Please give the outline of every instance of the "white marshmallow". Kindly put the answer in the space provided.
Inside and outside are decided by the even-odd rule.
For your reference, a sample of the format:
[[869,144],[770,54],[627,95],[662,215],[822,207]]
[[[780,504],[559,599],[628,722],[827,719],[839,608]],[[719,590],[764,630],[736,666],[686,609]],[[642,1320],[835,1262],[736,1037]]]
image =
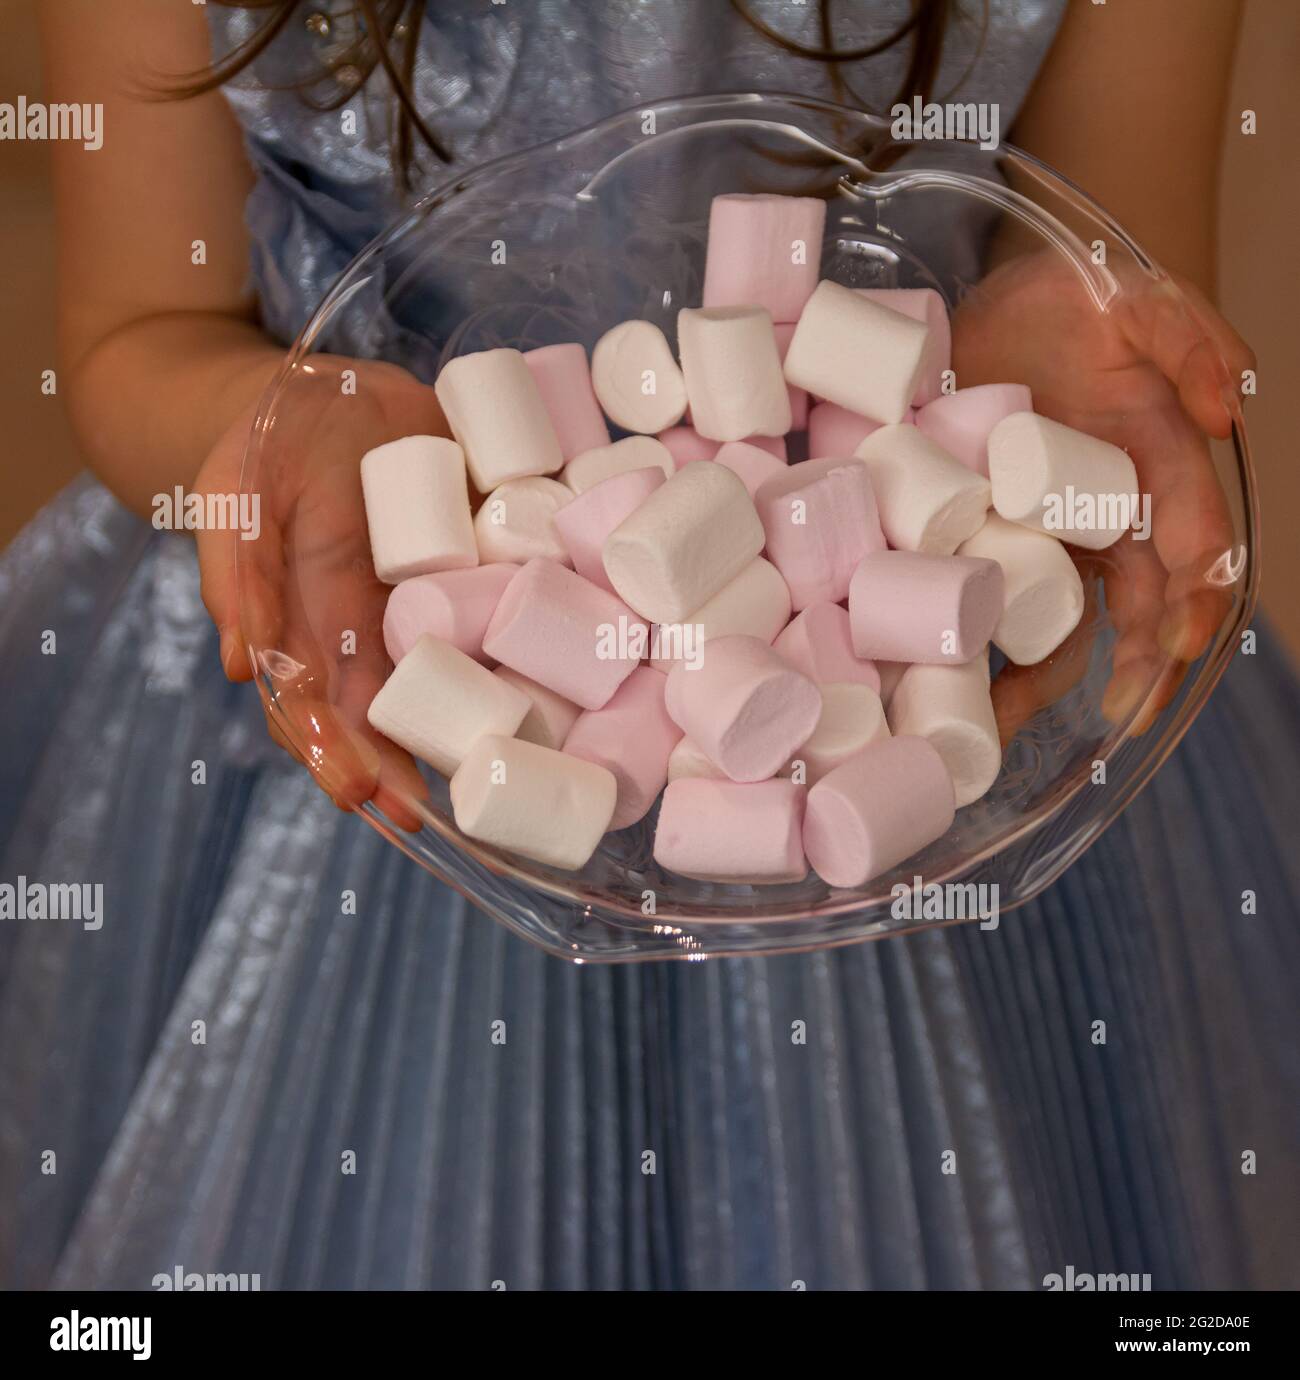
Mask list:
[[581,494],[608,478],[642,468],[658,468],[670,479],[676,471],[676,464],[669,449],[654,436],[636,435],[582,453],[569,462],[563,473],[563,480],[572,493]]
[[605,570],[616,592],[636,613],[657,623],[679,623],[714,596],[763,550],[764,529],[741,480],[730,470],[709,460],[687,463],[641,504],[606,540],[603,555]]
[[1135,467],[1129,456],[1119,447],[1030,412],[1019,412],[1002,419],[989,434],[988,451],[993,504],[1002,517],[1088,549],[1100,551],[1121,538],[1137,512],[1138,484]]
[[958,554],[995,560],[1003,570],[1003,610],[993,633],[993,641],[1012,662],[1023,665],[1038,663],[1054,651],[1077,626],[1084,610],[1084,591],[1079,573],[1062,544],[1053,537],[1008,521],[991,511],[983,527],[959,548]]
[[555,473],[563,464],[562,450],[537,383],[518,349],[492,349],[454,358],[444,366],[435,383],[435,392],[454,435],[464,449],[469,474],[476,488],[485,495],[509,479]]
[[711,761],[695,743],[688,738],[682,737],[670,755],[668,763],[668,782],[684,777],[727,780],[726,774]]
[[403,658],[371,702],[366,717],[373,728],[449,777],[478,738],[486,734],[512,735],[530,709],[529,697],[447,642],[426,633]]
[[928,334],[914,405],[918,408],[941,396],[942,374],[951,368],[951,326],[946,303],[940,293],[931,288],[911,289],[856,289],[858,293],[880,306],[888,308],[926,326]]
[[603,410],[616,424],[628,430],[645,434],[656,433],[676,425],[685,413],[687,402],[685,382],[662,331],[650,321],[632,320],[617,325],[603,335],[594,347],[591,363],[592,385]]
[[739,307],[680,310],[678,318],[678,343],[694,429],[704,438],[728,442],[755,436],[782,436],[791,428],[792,412],[771,317],[763,307]]
[[802,784],[812,786],[830,771],[890,734],[884,707],[879,696],[870,686],[859,683],[837,683],[821,686],[822,710],[817,726],[810,738],[798,749],[791,763],[781,774],[789,775]]
[[516,732],[517,738],[559,751],[575,721],[582,711],[578,705],[528,677],[503,665],[492,672],[495,676],[524,693],[531,702],[531,707]]
[[426,436],[411,436],[376,447],[365,454],[361,462],[361,479],[373,560],[377,578],[392,585],[412,576],[475,566],[479,561],[469,506],[465,462],[461,447],[449,439]]
[[558,868],[577,871],[589,861],[612,819],[617,792],[615,777],[604,767],[526,741],[499,736],[483,736],[466,755],[450,784],[451,801],[457,827],[468,837]]
[[821,281],[806,304],[785,357],[784,376],[791,383],[872,420],[890,424],[903,421],[917,391],[925,361],[928,333],[926,326],[827,279]]
[[896,737],[914,736],[927,738],[939,753],[952,778],[957,809],[973,802],[988,792],[1000,771],[1002,756],[997,724],[990,694],[987,659],[978,655],[970,661],[959,665],[911,665],[903,674],[893,692],[888,711],[889,726]]
[[982,525],[990,503],[990,483],[945,453],[911,424],[883,426],[865,438],[854,453],[867,467],[884,534],[891,548],[936,555],[950,555]]
[[552,520],[556,512],[573,499],[573,492],[565,485],[543,476],[508,481],[497,488],[484,500],[474,518],[474,529],[481,560],[485,562],[507,562],[521,564],[534,557],[545,557],[567,565],[571,562]]
[[683,637],[669,646],[670,639],[661,629],[659,633],[660,651],[669,653],[651,658],[654,668],[666,673],[679,661],[698,653],[709,637],[741,634],[758,637],[770,644],[784,627],[791,614],[790,593],[785,581],[775,566],[760,557],[752,561],[732,580],[683,621],[691,630],[692,645],[688,645]]

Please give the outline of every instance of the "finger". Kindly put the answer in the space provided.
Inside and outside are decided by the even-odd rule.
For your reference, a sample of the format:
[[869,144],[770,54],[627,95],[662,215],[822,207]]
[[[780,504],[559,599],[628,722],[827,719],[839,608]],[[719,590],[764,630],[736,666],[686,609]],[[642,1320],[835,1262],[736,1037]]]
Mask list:
[[1239,333],[1220,313],[1202,291],[1192,282],[1180,279],[1178,284],[1196,321],[1215,343],[1223,356],[1236,397],[1241,397],[1239,387],[1241,375],[1247,371],[1254,371],[1257,366],[1257,358],[1254,351]]
[[1232,414],[1228,400],[1236,389],[1225,358],[1225,343],[1232,351],[1234,360],[1247,357],[1249,352],[1225,323],[1214,334],[1205,320],[1218,317],[1207,305],[1203,306],[1204,320],[1171,279],[1166,278],[1122,303],[1118,319],[1131,346],[1154,363],[1177,390],[1183,406],[1196,425],[1213,437],[1224,438],[1231,434]]
[[[1142,586],[1145,618],[1158,624],[1166,612],[1151,599],[1154,563],[1161,568],[1160,600],[1166,599],[1163,573],[1192,571],[1203,576],[1220,561],[1230,568],[1234,534],[1226,496],[1215,469],[1207,441],[1170,395],[1166,404],[1149,407],[1135,416],[1092,423],[1095,434],[1127,449],[1137,472],[1143,500],[1150,502],[1149,521],[1108,550],[1127,576],[1137,577],[1141,552],[1150,557]],[[1186,583],[1175,591],[1180,600],[1193,592]],[[1193,632],[1199,637],[1206,620],[1198,617]],[[1125,591],[1112,589],[1108,581],[1108,601]],[[1220,601],[1199,601],[1210,612]]]
[[1166,608],[1157,631],[1157,642],[1166,654],[1178,661],[1191,662],[1203,655],[1232,609],[1233,600],[1231,589],[1244,571],[1244,562],[1235,564],[1230,553],[1208,551],[1169,575],[1165,599]]
[[1104,692],[1101,706],[1104,717],[1115,725],[1126,725],[1126,732],[1134,737],[1147,731],[1174,697],[1187,672],[1187,663],[1175,662],[1158,652],[1130,660],[1113,674]]
[[252,672],[239,631],[235,538],[237,534],[227,530],[199,529],[196,533],[196,545],[200,576],[200,594],[202,601],[220,636],[220,659],[225,674],[231,681],[245,681],[251,678]]

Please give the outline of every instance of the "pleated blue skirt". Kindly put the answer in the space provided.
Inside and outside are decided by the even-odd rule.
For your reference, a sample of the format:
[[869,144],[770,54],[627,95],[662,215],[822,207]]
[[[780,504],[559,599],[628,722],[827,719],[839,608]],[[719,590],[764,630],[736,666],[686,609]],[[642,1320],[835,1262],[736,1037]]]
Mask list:
[[149,1289],[174,1272],[255,1274],[261,1288],[1040,1288],[1051,1272],[1149,1273],[1153,1288],[1295,1287],[1300,1130],[1296,1011],[1300,902],[1300,706],[1295,675],[1267,632],[1242,656],[1155,782],[1057,885],[986,932],[967,926],[804,957],[576,969],[518,942],[329,801],[267,742],[253,690],[224,683],[187,541],[153,533],[85,479],[44,512],[0,561],[0,637],[5,685],[0,786],[0,878],[103,884],[103,927],[51,920],[0,920],[0,1285]]

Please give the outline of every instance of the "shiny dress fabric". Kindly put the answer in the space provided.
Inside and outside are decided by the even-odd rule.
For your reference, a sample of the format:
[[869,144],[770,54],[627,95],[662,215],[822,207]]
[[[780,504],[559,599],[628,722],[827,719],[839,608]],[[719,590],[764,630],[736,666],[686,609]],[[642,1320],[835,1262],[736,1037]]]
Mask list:
[[[1295,1054],[1300,717],[1294,676],[1268,637],[1242,657],[1155,783],[1062,881],[990,932],[964,927],[807,957],[578,969],[512,938],[326,799],[266,741],[254,693],[223,682],[189,543],[130,518],[94,481],[80,480],[35,520],[0,561],[0,634],[7,710],[0,722],[0,877],[103,883],[106,921],[98,932],[58,921],[0,921],[0,1284],[148,1288],[158,1273],[246,1272],[267,1288],[792,1288],[1038,1288],[1050,1272],[1150,1273],[1154,1287],[1292,1285],[1300,1071]],[[741,28],[723,3],[436,5],[421,65],[421,99],[467,163],[648,97],[713,86],[810,87],[816,75]],[[235,94],[262,176],[250,204],[257,276],[271,330],[289,337],[337,270],[391,215],[385,155],[329,142],[332,117],[313,117],[289,96]],[[1019,100],[1052,37],[1060,6],[993,2],[991,27],[970,80],[1009,106]],[[250,20],[209,7],[221,51]],[[887,91],[896,71],[864,63],[859,86]],[[797,34],[804,6],[755,5]],[[949,41],[958,73],[976,39],[962,28]],[[903,5],[870,7],[879,28]]]

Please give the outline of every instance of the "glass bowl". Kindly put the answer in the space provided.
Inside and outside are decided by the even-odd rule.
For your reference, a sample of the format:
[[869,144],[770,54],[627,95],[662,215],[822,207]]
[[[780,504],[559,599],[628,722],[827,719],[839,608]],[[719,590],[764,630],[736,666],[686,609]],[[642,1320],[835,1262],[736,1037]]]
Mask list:
[[[1075,552],[1088,596],[1083,625],[1047,663],[1031,672],[994,665],[995,693],[1008,740],[1000,779],[938,842],[860,890],[831,889],[813,875],[798,884],[756,887],[697,883],[662,871],[651,857],[655,816],[607,837],[582,873],[563,873],[464,839],[452,822],[446,781],[426,770],[427,801],[410,776],[385,770],[385,789],[355,806],[383,836],[505,925],[551,952],[583,962],[812,950],[959,919],[915,919],[902,895],[914,881],[983,885],[1003,912],[1040,892],[1076,860],[1145,784],[1180,739],[1221,675],[1253,608],[1258,566],[1256,494],[1239,408],[1221,355],[1212,355],[1234,423],[1229,441],[1213,442],[1195,426],[1146,354],[1203,334],[1191,304],[1115,222],[1067,180],[1013,147],[891,140],[884,122],[831,103],[789,95],[746,93],[657,102],[458,177],[430,194],[357,257],[314,312],[263,400],[244,460],[242,490],[262,496],[263,537],[238,546],[241,613],[270,719],[327,788],[345,799],[373,774],[374,738],[365,724],[366,705],[389,669],[380,633],[386,593],[370,566],[357,466],[365,448],[433,425],[432,393],[389,365],[430,384],[447,358],[490,347],[594,341],[617,321],[643,316],[674,338],[677,309],[699,303],[710,198],[725,191],[821,194],[829,205],[821,274],[851,286],[935,287],[953,308],[957,383],[1027,382],[1039,410],[1129,447],[1144,478],[1212,466],[1222,493],[1204,561],[1166,576],[1155,542],[1129,536],[1099,557]],[[1167,587],[1212,604],[1214,635],[1188,669],[1161,652],[1135,590]],[[1128,691],[1102,713],[1108,683],[1122,669]]]

